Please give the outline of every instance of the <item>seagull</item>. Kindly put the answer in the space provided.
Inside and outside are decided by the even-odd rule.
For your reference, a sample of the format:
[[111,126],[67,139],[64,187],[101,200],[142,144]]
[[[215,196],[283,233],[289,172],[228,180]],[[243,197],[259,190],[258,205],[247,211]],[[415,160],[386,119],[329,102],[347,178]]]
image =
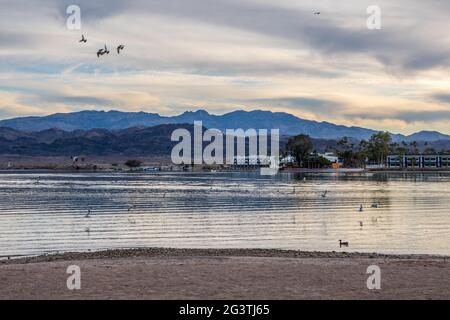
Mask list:
[[87,41],[87,40],[84,35],[83,33],[82,38],[79,42],[82,43],[80,42],[86,43]]
[[105,53],[104,49],[100,49],[99,51],[98,49],[97,56],[98,58],[102,55],[106,54]]
[[363,212],[363,206],[361,203],[359,210],[359,212]]
[[324,192],[321,196],[323,198],[325,198],[327,195],[328,191],[327,190],[325,191]]
[[373,203],[371,206],[371,208],[378,208],[378,203]]
[[313,13],[315,14],[313,15],[320,15],[322,13],[318,11]]
[[124,45],[119,45],[117,48],[117,53],[120,54],[120,51],[124,49]]
[[343,247],[348,247],[349,245],[349,243],[347,242],[342,242],[342,240],[339,240],[339,243],[340,247],[345,246]]
[[131,210],[136,208],[136,205],[130,205],[128,208],[128,212],[132,211]]

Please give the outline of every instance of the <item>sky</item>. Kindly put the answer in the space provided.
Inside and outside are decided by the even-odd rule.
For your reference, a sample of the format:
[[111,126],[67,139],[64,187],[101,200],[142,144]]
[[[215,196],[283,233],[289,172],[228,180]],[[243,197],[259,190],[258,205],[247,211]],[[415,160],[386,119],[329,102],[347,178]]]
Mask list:
[[[450,135],[450,0],[341,0],[121,0],[94,1],[88,0],[0,0],[0,119],[85,110],[143,111],[171,115],[202,109],[214,114],[222,114],[236,110],[266,110],[291,113],[302,118],[408,134],[422,130],[437,130]],[[67,8],[77,4],[81,10],[81,30],[67,29]],[[369,29],[367,7],[377,5],[381,11],[381,29]],[[96,51],[106,44],[112,52],[97,59]],[[120,43],[126,46],[119,56],[115,50]],[[79,43],[82,33],[88,38],[88,43]]]

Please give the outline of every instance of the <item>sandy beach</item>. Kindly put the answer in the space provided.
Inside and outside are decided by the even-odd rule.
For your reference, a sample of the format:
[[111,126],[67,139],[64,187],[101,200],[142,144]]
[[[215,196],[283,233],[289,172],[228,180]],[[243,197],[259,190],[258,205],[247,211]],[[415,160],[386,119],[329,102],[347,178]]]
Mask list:
[[[267,250],[204,250],[182,249],[138,249],[134,250],[115,250],[92,253],[71,253],[0,261],[0,299],[270,299],[450,299],[450,266],[448,258],[437,256],[360,254],[356,253],[331,253]],[[371,264],[381,267],[382,290],[368,290],[366,285],[367,277],[366,270]],[[66,284],[68,275],[66,271],[69,265],[78,265],[81,270],[81,290],[68,290]]]

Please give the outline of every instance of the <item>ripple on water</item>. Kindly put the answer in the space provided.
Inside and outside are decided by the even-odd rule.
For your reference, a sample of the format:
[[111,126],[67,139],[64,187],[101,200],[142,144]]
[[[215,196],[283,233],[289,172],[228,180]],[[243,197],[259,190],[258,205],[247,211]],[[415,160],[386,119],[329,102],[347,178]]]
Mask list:
[[[0,256],[40,254],[57,251],[79,251],[129,247],[257,248],[272,248],[327,251],[339,251],[338,239],[350,241],[350,247],[344,250],[368,252],[450,254],[450,175],[443,173],[395,174],[310,174],[304,183],[303,175],[285,174],[274,177],[262,177],[256,174],[213,174],[189,173],[136,175],[118,174],[52,174],[0,173]],[[92,208],[90,216],[86,218],[88,208]],[[320,195],[328,189],[326,198]],[[379,208],[370,208],[375,202]],[[362,203],[364,212],[358,211]]]

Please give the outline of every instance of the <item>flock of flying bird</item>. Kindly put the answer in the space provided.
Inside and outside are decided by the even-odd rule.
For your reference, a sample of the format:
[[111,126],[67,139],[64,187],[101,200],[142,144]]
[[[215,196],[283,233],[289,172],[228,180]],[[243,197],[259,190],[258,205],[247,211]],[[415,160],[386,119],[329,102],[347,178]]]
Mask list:
[[[105,44],[104,48],[99,49],[97,52],[97,57],[99,58],[105,54],[109,54],[110,52]],[[119,53],[120,55],[121,50],[124,50],[125,46],[121,44],[122,45],[117,46],[116,50],[118,55]],[[79,40],[79,43],[87,43],[87,38],[86,38],[83,33],[81,40]],[[314,15],[320,15],[321,13],[320,11],[316,11],[315,13],[314,11]]]
[[[97,52],[97,57],[99,58],[105,54],[109,54],[110,52],[105,44],[104,48],[99,49]],[[120,54],[121,51],[124,50],[125,46],[121,44],[115,49],[117,50],[117,54]],[[79,43],[87,43],[88,40],[87,39],[83,33],[81,40],[79,40]]]

